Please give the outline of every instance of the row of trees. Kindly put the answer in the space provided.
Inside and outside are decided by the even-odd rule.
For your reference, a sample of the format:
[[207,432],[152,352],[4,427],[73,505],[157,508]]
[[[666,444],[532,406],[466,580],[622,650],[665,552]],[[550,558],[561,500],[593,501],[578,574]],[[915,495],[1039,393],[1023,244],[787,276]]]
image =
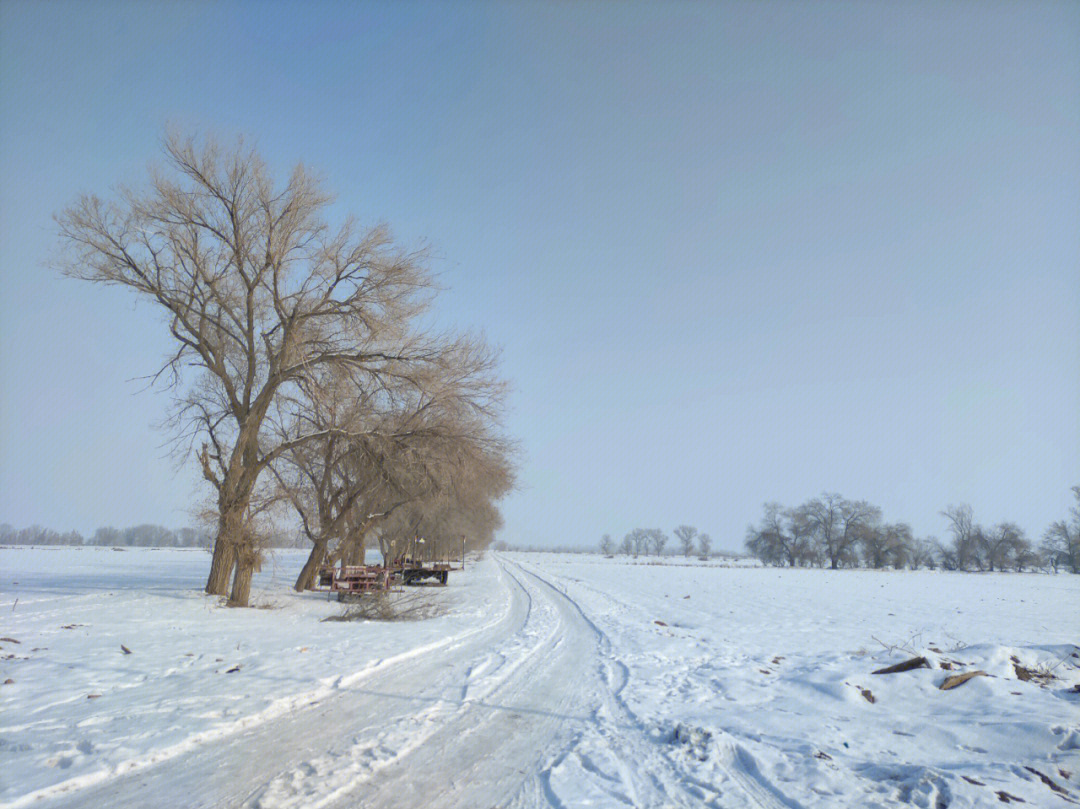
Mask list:
[[[600,551],[605,555],[613,555],[616,550],[626,555],[636,556],[649,554],[662,555],[670,538],[660,529],[649,529],[635,528],[626,535],[618,546],[609,534],[603,535],[600,542]],[[682,525],[675,528],[673,532],[679,544],[679,549],[686,558],[695,555],[707,557],[711,550],[711,539],[708,534],[700,533],[692,526]]]
[[385,228],[361,229],[351,219],[332,229],[326,218],[332,198],[302,165],[295,168],[284,187],[277,187],[260,155],[240,142],[232,149],[174,134],[164,141],[166,166],[152,173],[148,189],[121,189],[113,202],[86,194],[57,218],[66,252],[59,265],[69,276],[130,289],[161,310],[174,348],[154,377],[176,393],[171,418],[178,453],[194,454],[212,491],[213,559],[205,591],[246,606],[261,545],[284,513],[292,514],[313,550],[295,585],[303,590],[324,561],[356,561],[373,538],[389,557],[419,534],[433,544],[485,546],[501,522],[495,503],[514,485],[513,447],[500,426],[506,386],[497,374],[496,355],[478,335],[437,333],[426,325],[435,289],[423,252],[409,252],[395,245]]
[[[121,529],[109,526],[98,528],[90,537],[84,537],[78,530],[65,533],[36,525],[18,529],[4,522],[0,527],[0,545],[63,545],[109,547],[157,547],[212,548],[213,537],[203,529],[188,527],[173,529],[154,524],[143,524]],[[295,547],[296,538],[285,535],[268,538],[268,544],[275,547]]]
[[7,545],[39,545],[43,546],[64,545],[83,545],[85,541],[84,536],[75,530],[65,533],[35,525],[20,529],[15,528],[6,522],[0,525],[0,544]]
[[943,542],[933,537],[915,538],[907,523],[883,521],[881,509],[863,500],[850,500],[831,492],[791,509],[776,503],[765,503],[762,522],[747,529],[745,549],[766,564],[782,566],[827,566],[833,569],[863,566],[872,568],[900,567],[974,571],[1017,570],[1048,566],[1056,571],[1062,568],[1080,573],[1080,486],[1073,488],[1077,503],[1071,510],[1071,519],[1054,522],[1044,534],[1040,546],[1035,546],[1016,523],[1002,522],[988,528],[978,524],[969,505],[950,506],[942,512],[950,538]]

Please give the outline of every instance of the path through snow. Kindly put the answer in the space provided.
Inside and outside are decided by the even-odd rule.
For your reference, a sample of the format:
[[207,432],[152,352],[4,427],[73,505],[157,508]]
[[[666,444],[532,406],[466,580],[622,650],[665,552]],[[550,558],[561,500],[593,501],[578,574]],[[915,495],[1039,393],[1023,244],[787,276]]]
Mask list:
[[[65,595],[26,551],[5,551],[18,568],[22,598],[13,631],[35,647],[5,663],[5,671],[23,671],[21,690],[5,690],[0,749],[9,761],[0,807],[243,807],[247,809],[344,809],[348,807],[713,807],[916,806],[936,809],[997,805],[999,789],[1034,804],[1079,801],[1080,709],[1070,687],[1080,676],[1080,656],[1059,619],[1080,604],[1076,577],[923,576],[677,567],[636,568],[609,560],[495,554],[429,597],[448,608],[441,617],[410,624],[317,624],[318,615],[339,609],[324,601],[285,592],[281,583],[263,591],[279,612],[211,610],[178,571],[161,582],[102,577],[99,568],[146,570],[145,560],[74,554],[91,561],[82,588]],[[897,637],[944,615],[933,634],[951,628],[983,643],[932,656],[938,665],[955,658],[992,674],[945,696],[936,689],[938,669],[870,680],[868,674],[891,654],[852,648],[878,632]],[[1060,657],[1053,687],[1016,680],[1012,659],[1039,666]],[[137,653],[121,656],[112,645],[135,634]],[[246,668],[234,675],[222,674],[236,659]],[[874,704],[860,694],[869,684],[878,696]],[[101,690],[100,702],[85,700],[90,688]]]

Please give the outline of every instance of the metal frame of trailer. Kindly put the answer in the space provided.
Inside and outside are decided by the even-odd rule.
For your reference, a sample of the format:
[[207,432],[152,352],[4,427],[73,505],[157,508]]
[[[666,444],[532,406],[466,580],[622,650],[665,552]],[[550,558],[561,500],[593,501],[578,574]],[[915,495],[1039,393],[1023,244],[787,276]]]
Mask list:
[[390,588],[391,580],[391,571],[381,566],[362,565],[358,566],[324,567],[320,569],[317,578],[316,589],[338,594],[339,601],[349,597],[384,591]]
[[406,559],[395,562],[391,569],[395,577],[400,577],[401,582],[405,585],[410,586],[418,584],[426,579],[435,579],[438,584],[447,585],[449,571],[462,569],[445,562],[427,563]]

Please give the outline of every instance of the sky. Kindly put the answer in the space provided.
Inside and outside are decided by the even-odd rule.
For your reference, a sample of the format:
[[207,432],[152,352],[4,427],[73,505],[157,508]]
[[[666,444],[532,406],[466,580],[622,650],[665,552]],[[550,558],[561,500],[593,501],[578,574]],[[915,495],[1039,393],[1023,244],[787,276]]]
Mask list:
[[516,546],[596,545],[602,534],[687,523],[711,534],[716,547],[737,549],[767,500],[795,505],[826,490],[870,500],[921,535],[944,535],[943,507],[968,502],[985,525],[1013,519],[1034,537],[1066,514],[1080,476],[1080,4],[1069,2],[380,3],[0,1],[0,521],[92,533],[99,525],[189,524],[209,493],[191,462],[172,459],[162,424],[170,396],[139,380],[158,368],[170,347],[160,314],[128,293],[62,277],[50,265],[59,244],[53,217],[79,194],[144,183],[166,128],[252,139],[280,178],[302,160],[338,195],[333,214],[387,223],[403,246],[428,246],[443,292],[437,305],[441,326],[483,331],[502,351],[502,369],[514,386],[508,427],[523,448],[519,490],[504,501],[501,538]]

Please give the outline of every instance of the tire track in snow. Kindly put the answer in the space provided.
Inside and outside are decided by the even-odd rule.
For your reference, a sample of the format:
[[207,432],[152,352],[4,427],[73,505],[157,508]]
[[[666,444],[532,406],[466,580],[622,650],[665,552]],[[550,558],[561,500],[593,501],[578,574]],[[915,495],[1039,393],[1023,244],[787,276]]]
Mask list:
[[[441,706],[446,709],[425,718],[422,728],[405,728],[408,747],[398,747],[398,754],[373,768],[353,767],[339,759],[337,768],[312,761],[314,775],[324,779],[329,771],[337,787],[317,795],[296,790],[291,797],[266,791],[251,806],[378,807],[437,805],[441,807],[577,805],[573,795],[562,794],[549,775],[570,756],[590,769],[588,780],[601,785],[600,805],[667,806],[696,806],[702,803],[681,787],[678,773],[656,776],[656,767],[641,767],[642,753],[669,771],[656,756],[657,744],[642,737],[640,746],[622,756],[595,762],[580,751],[581,740],[592,733],[602,746],[625,747],[624,736],[641,737],[641,728],[620,722],[619,708],[612,705],[615,690],[625,685],[625,673],[601,658],[598,643],[602,638],[577,607],[542,579],[501,558],[499,564],[526,604],[519,630],[462,668],[464,698]],[[571,791],[591,790],[591,784],[578,782]]]
[[[390,723],[373,726],[370,733],[357,735],[344,745],[278,776],[251,796],[243,805],[252,809],[320,809],[324,807],[362,805],[366,807],[424,805],[433,800],[445,806],[447,785],[466,796],[459,805],[470,806],[504,783],[515,783],[502,768],[495,773],[497,782],[479,789],[475,778],[461,779],[462,766],[449,766],[448,761],[456,757],[471,760],[488,752],[483,741],[490,730],[486,715],[517,711],[515,725],[520,725],[529,707],[503,705],[508,685],[527,681],[531,673],[545,665],[543,656],[558,640],[559,623],[549,605],[537,604],[529,589],[522,585],[518,577],[504,568],[518,606],[516,628],[504,637],[475,650],[475,657],[449,662],[458,672],[453,681],[454,697],[440,697],[416,715],[407,714]],[[399,685],[389,685],[383,691],[365,690],[376,699],[422,702],[427,698],[402,693]],[[369,755],[375,734],[386,754],[380,758]]]
[[549,804],[558,807],[619,804],[637,807],[702,806],[710,796],[688,780],[665,753],[666,742],[649,731],[627,707],[621,695],[628,680],[628,672],[612,653],[609,639],[570,596],[534,569],[515,562],[511,564],[538,585],[560,608],[567,622],[583,639],[590,658],[580,673],[591,675],[589,720],[579,727],[570,744],[558,752],[535,776],[541,789],[525,789],[514,805],[531,807],[533,797],[539,790]]
[[733,794],[694,779],[673,757],[675,749],[658,729],[639,721],[622,698],[630,673],[615,657],[610,640],[573,599],[537,572],[496,556],[509,604],[501,616],[431,645],[399,655],[342,679],[339,689],[305,703],[293,701],[284,713],[231,729],[218,737],[191,740],[191,746],[160,760],[138,761],[132,771],[106,773],[100,783],[68,784],[68,791],[53,790],[36,805],[174,807],[240,807],[267,809],[422,806],[467,807],[619,805],[639,807],[746,806],[792,809],[731,757],[724,769],[745,801],[730,803]]
[[428,711],[440,701],[447,676],[442,661],[464,651],[487,649],[495,638],[514,633],[531,606],[521,603],[520,592],[500,570],[499,581],[507,588],[507,608],[480,625],[374,662],[351,674],[340,676],[307,693],[283,697],[263,711],[185,739],[179,743],[37,791],[0,805],[0,809],[20,809],[27,806],[107,806],[174,807],[178,795],[184,795],[184,807],[237,807],[258,788],[286,769],[303,768],[313,749],[327,749],[343,737],[355,738],[355,731],[379,727],[404,714],[414,717],[418,712],[399,701],[381,699],[363,689],[389,690],[414,668],[428,687]]
[[547,749],[564,747],[576,724],[588,719],[576,714],[589,692],[572,674],[580,650],[580,635],[569,631],[558,604],[524,576],[500,559],[499,565],[530,603],[519,638],[510,638],[498,652],[507,661],[492,672],[467,683],[468,696],[451,715],[444,716],[423,742],[380,770],[377,777],[358,784],[325,805],[379,807],[435,805],[445,807],[505,806],[538,766]]
[[[672,747],[665,738],[656,739],[650,735],[648,726],[630,709],[622,695],[629,679],[629,669],[615,657],[610,638],[571,596],[566,590],[550,581],[531,565],[513,564],[541,582],[570,605],[595,635],[599,654],[604,662],[604,678],[611,697],[606,720],[624,728],[636,728],[637,744],[630,732],[621,736],[600,732],[606,743],[624,760],[634,761],[639,769],[643,760],[655,764],[658,758],[649,756],[649,744],[659,750],[659,763],[650,779],[660,789],[642,804],[638,799],[623,802],[635,806],[682,805],[676,796],[690,801],[689,805],[744,806],[765,809],[802,809],[801,804],[788,797],[761,773],[753,756],[733,738],[725,733],[711,742],[714,749],[710,761],[716,774],[716,782],[707,782],[679,766],[662,747]],[[568,750],[544,774],[550,792],[551,771],[564,765],[568,757],[575,755],[582,761],[582,770],[594,772],[599,778],[612,779],[611,775],[599,771],[584,750]],[[598,589],[585,586],[595,595],[617,604],[625,613],[627,606]],[[575,746],[587,747],[585,738],[579,737]]]

